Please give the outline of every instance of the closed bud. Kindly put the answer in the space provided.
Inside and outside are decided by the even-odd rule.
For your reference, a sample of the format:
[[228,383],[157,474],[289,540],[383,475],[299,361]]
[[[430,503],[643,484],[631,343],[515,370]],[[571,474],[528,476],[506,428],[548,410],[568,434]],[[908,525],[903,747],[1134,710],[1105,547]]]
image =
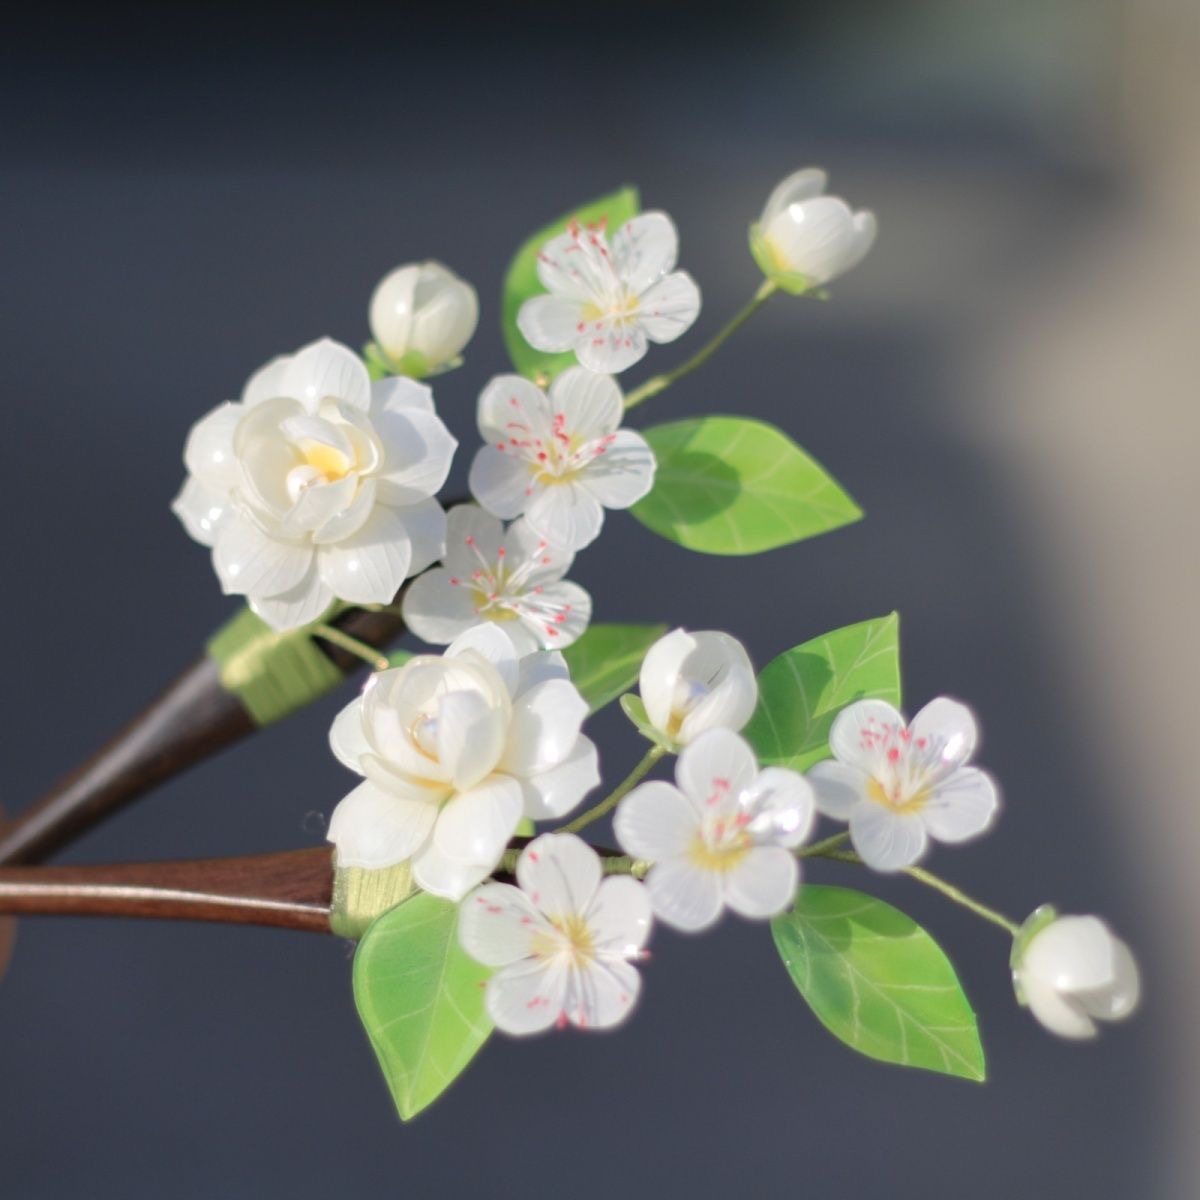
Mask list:
[[372,295],[369,311],[369,321],[375,344],[389,368],[397,373],[421,376],[453,364],[475,331],[478,318],[478,302],[474,288],[440,263],[428,261],[399,267],[383,278]]

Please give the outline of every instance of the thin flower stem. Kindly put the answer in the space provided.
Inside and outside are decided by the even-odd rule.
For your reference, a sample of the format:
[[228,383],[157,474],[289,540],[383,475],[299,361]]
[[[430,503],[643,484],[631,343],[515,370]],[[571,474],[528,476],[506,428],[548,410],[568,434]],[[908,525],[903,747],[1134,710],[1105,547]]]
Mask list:
[[335,627],[324,623],[317,623],[311,627],[312,635],[323,639],[366,662],[376,671],[387,670],[390,666],[388,658],[378,652],[375,648]]
[[612,810],[644,777],[666,753],[665,747],[655,744],[647,752],[643,758],[620,784],[605,799],[570,822],[562,826],[554,832],[569,833],[576,833]]
[[849,840],[849,832],[842,832],[811,845],[800,848],[796,852],[796,856],[800,858],[827,856],[830,851],[837,850]]
[[[918,867],[910,867],[903,870],[906,875],[941,893],[949,899],[1005,930],[1014,937],[1020,932],[1020,924],[969,896],[959,888],[929,871]],[[858,865],[865,865],[860,857],[852,852],[836,850],[820,850],[821,842],[808,849],[819,852],[808,855]]]
[[653,377],[626,395],[625,406],[627,410],[660,393],[677,380],[705,363],[729,337],[741,327],[778,289],[776,283],[766,279],[748,303],[703,347],[691,358],[675,369]]

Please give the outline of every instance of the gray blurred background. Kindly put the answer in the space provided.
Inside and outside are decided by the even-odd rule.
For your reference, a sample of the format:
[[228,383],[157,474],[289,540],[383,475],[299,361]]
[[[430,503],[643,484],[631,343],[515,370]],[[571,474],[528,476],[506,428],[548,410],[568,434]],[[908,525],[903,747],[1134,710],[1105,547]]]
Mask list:
[[[1190,1001],[1200,976],[1193,680],[1200,667],[1196,614],[1197,281],[1200,277],[1200,14],[1194,0],[928,0],[924,3],[739,4],[703,20],[688,6],[539,6],[431,11],[284,8],[44,9],[17,19],[0,45],[0,319],[6,420],[5,804],[17,810],[94,748],[182,666],[230,611],[206,559],[169,514],[188,426],[268,358],[325,333],[359,345],[372,284],[399,261],[436,256],[476,282],[485,311],[465,368],[437,382],[438,408],[464,444],[451,486],[466,478],[478,388],[505,365],[495,305],[506,259],[523,235],[572,205],[629,180],[674,217],[706,306],[688,341],[655,350],[625,383],[681,361],[757,286],[744,234],[776,179],[802,164],[826,165],[837,191],[880,215],[879,245],[826,305],[777,299],[703,371],[638,411],[636,425],[707,411],[750,412],[781,425],[831,469],[869,513],[854,528],[751,560],[701,558],[669,545],[621,515],[574,569],[604,620],[655,620],[740,633],[758,662],[829,628],[900,609],[909,708],[945,691],[975,704],[1008,807],[993,837],[934,857],[932,865],[1018,918],[1043,901],[1107,915],[1143,958],[1146,1003],[1138,1019],[1086,1047],[1055,1042],[1012,1002],[1004,936],[905,881],[872,880],[831,864],[808,877],[872,888],[924,921],[949,950],[979,1011],[992,1077],[982,1087],[857,1059],[821,1030],[787,980],[765,929],[731,920],[702,942],[659,932],[640,1011],[622,1034],[491,1042],[450,1094],[409,1127],[399,1125],[352,1006],[347,945],[311,934],[115,921],[27,920],[0,996],[0,1197],[165,1197],[821,1195],[837,1197],[1196,1196],[1200,1040]],[[247,853],[311,845],[350,780],[326,750],[336,697],[176,781],[65,855],[80,862]],[[612,709],[594,725],[611,774],[632,762],[637,741]]]

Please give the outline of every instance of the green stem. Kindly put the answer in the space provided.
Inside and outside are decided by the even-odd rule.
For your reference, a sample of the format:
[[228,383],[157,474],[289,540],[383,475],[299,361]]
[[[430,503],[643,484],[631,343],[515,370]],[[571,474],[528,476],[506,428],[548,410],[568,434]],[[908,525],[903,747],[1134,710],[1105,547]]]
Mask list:
[[842,832],[811,845],[800,848],[796,852],[796,856],[800,858],[815,857],[827,857],[831,851],[837,850],[850,840],[848,832]]
[[576,833],[612,810],[644,777],[663,756],[666,752],[665,748],[656,744],[651,746],[643,758],[628,775],[605,799],[570,822],[562,826],[554,832]]
[[653,377],[628,394],[625,400],[625,406],[627,410],[660,393],[677,380],[705,363],[727,339],[749,319],[777,290],[777,284],[766,279],[748,303],[703,347],[691,358],[675,369]]
[[375,670],[385,670],[391,667],[387,657],[379,653],[377,649],[333,626],[323,623],[316,623],[311,628],[311,632],[314,637],[318,637],[358,657],[367,663]]

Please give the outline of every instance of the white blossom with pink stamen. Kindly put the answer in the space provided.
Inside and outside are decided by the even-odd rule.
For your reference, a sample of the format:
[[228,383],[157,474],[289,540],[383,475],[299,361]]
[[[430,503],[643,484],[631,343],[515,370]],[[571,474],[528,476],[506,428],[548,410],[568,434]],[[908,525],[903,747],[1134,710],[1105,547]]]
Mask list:
[[675,270],[679,242],[673,222],[664,212],[647,212],[631,218],[617,231],[610,246],[604,221],[592,227],[572,221],[566,231],[546,244],[537,258],[538,278],[549,294],[530,298],[520,308],[516,324],[532,347],[545,352],[574,351],[580,364],[597,372],[618,374],[643,358],[650,342],[663,343],[674,340],[692,325],[700,310],[700,291],[689,274]]
[[641,435],[619,427],[625,407],[620,390],[613,379],[576,366],[560,374],[547,394],[520,375],[497,376],[485,388],[479,399],[478,426],[486,444],[478,452],[470,470],[470,489],[481,505],[494,515],[508,520],[524,515],[533,531],[550,545],[570,552],[584,548],[600,534],[605,508],[620,509],[633,505],[652,489],[656,464],[652,450]]
[[977,728],[971,711],[961,703],[942,696],[928,703],[908,725],[896,709],[882,700],[866,699],[847,706],[835,719],[829,736],[834,759],[817,764],[806,776],[814,787],[818,809],[827,816],[848,821],[852,845],[865,863],[879,871],[898,871],[920,860],[930,839],[954,844],[984,833],[998,812],[999,800],[995,783],[984,771],[966,765],[977,744]]
[[553,547],[532,530],[524,519],[508,526],[475,505],[457,506],[448,513],[447,549],[441,566],[424,573],[411,584],[403,604],[404,621],[417,636],[432,644],[448,644],[475,624],[500,622],[522,656],[542,649],[562,649],[577,640],[588,626],[592,609],[591,598],[583,588],[563,578],[574,560],[573,553]]

